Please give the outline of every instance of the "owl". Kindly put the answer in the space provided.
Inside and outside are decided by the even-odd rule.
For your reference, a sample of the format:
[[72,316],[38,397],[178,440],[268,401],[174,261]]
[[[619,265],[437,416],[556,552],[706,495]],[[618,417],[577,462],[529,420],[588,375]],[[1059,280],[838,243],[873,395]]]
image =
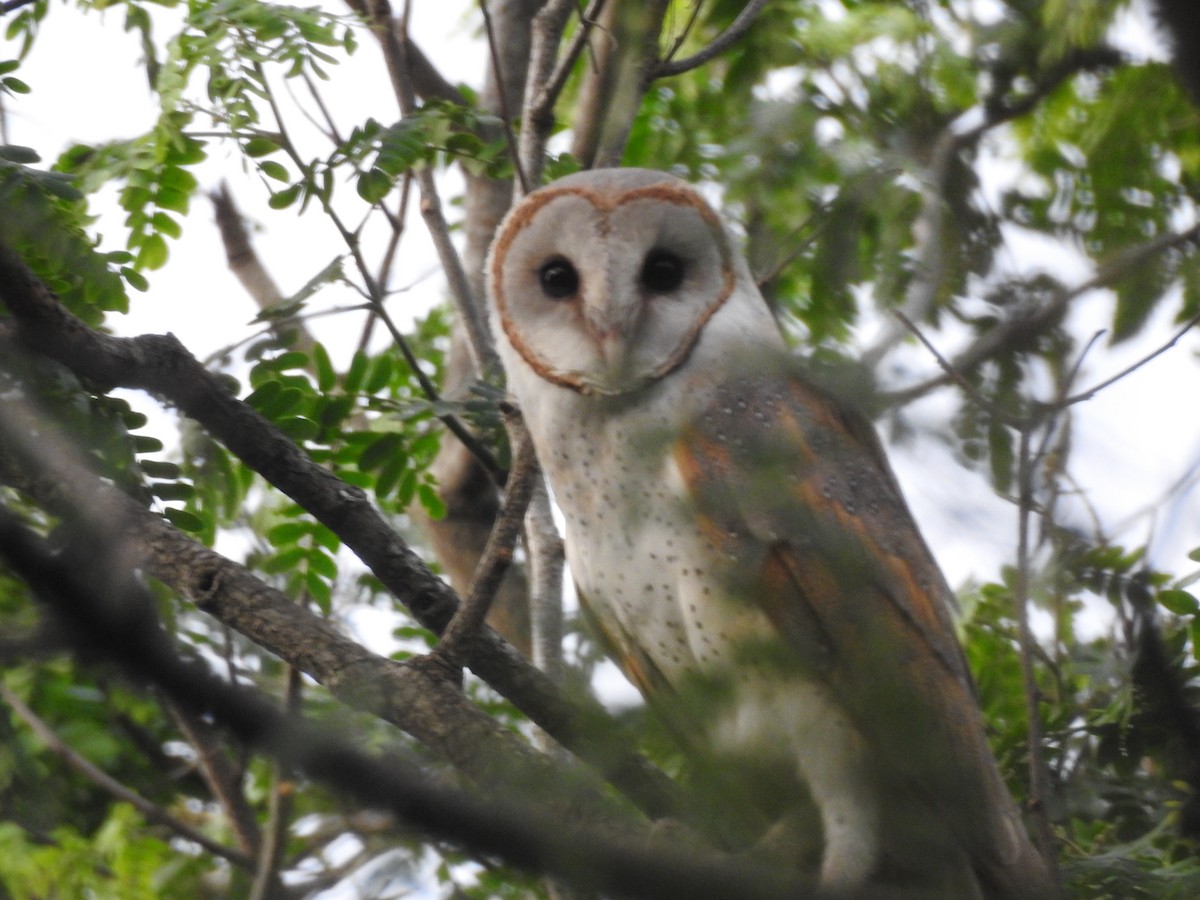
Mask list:
[[725,224],[697,190],[673,176],[648,170],[614,169],[572,174],[526,196],[499,227],[488,261],[490,315],[512,394],[524,415],[542,466],[564,516],[567,559],[582,606],[620,666],[689,751],[711,761],[705,771],[737,788],[721,799],[733,819],[752,806],[763,813],[746,826],[755,839],[831,888],[884,884],[919,887],[929,897],[1037,898],[1054,893],[989,750],[972,680],[953,626],[954,598],[917,529],[871,426],[797,372],[774,319]]

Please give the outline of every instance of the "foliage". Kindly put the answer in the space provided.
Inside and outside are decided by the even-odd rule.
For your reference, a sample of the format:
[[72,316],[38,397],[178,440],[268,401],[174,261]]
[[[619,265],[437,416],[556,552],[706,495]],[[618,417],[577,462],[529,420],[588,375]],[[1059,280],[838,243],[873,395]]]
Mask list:
[[[1045,801],[1074,897],[1182,897],[1200,894],[1200,777],[1193,754],[1200,685],[1200,611],[1191,574],[1152,571],[1141,548],[1125,548],[1065,511],[1073,440],[1070,399],[1089,337],[1073,330],[1067,310],[1079,291],[1051,266],[1014,268],[1004,248],[1013,234],[1038,236],[1114,291],[1110,341],[1152,337],[1158,311],[1182,323],[1200,313],[1200,257],[1189,234],[1200,180],[1200,118],[1166,63],[1118,55],[1107,44],[1129,0],[1082,3],[1007,0],[990,18],[955,0],[910,4],[877,0],[785,0],[768,4],[742,42],[707,65],[650,84],[632,125],[623,163],[669,169],[710,187],[746,239],[753,267],[788,336],[879,411],[906,398],[885,393],[878,361],[899,343],[863,348],[861,334],[900,308],[923,329],[965,335],[968,362],[958,374],[967,391],[938,437],[1041,523],[1028,572],[1012,566],[964,592],[964,641],[996,752],[1014,793],[1025,796],[1031,752],[1018,612],[1026,602],[1043,618],[1035,660],[1044,756],[1053,792]],[[211,158],[230,151],[282,222],[312,212],[337,236],[304,288],[263,311],[214,364],[232,391],[348,486],[359,488],[419,548],[411,520],[446,516],[448,503],[432,471],[449,415],[470,423],[503,462],[493,385],[445,399],[427,388],[446,373],[451,317],[440,307],[420,316],[386,347],[303,341],[302,325],[334,288],[354,291],[362,305],[339,313],[389,325],[390,270],[367,257],[374,228],[399,239],[411,176],[461,167],[474,184],[513,175],[498,116],[467,89],[461,102],[431,100],[391,125],[386,113],[347,124],[297,93],[318,99],[368,32],[355,16],[247,0],[86,3],[53,9],[39,0],[6,15],[17,58],[0,62],[0,96],[7,110],[37,103],[37,86],[20,77],[29,54],[55,52],[38,35],[46,16],[120,9],[141,41],[159,115],[133,138],[67,147],[48,169],[39,160],[59,148],[0,147],[0,237],[85,324],[102,329],[143,295],[201,224],[188,220]],[[153,425],[131,403],[31,352],[0,359],[0,396],[28,398],[72,438],[102,477],[207,545],[221,548],[300,604],[354,629],[359,616],[387,611],[397,659],[424,651],[432,639],[325,526],[197,425]],[[184,896],[245,892],[250,875],[179,839],[61,763],[21,717],[0,706],[0,891],[9,895]],[[133,690],[103,665],[58,655],[16,661],[6,646],[2,683],[83,758],[213,839],[233,844],[230,811],[163,698]],[[411,868],[423,852],[400,827],[356,821],[338,800],[222,740],[220,748],[255,822],[272,828],[280,796],[293,797],[282,866],[314,887],[339,875],[324,848],[330,827],[356,840],[355,866],[401,846]],[[158,586],[160,612],[180,644],[229,676],[284,694],[316,717],[346,715],[323,689],[291,686],[281,662]],[[546,888],[492,860],[470,861],[445,848],[437,877],[471,896],[528,895]],[[43,535],[62,537],[61,509],[0,464],[0,501]],[[0,569],[0,619],[7,634],[34,634],[40,618],[24,584]],[[742,9],[740,1],[704,3],[676,53],[680,59],[715,39]],[[124,217],[121,251],[99,252],[89,200],[115,188]],[[471,681],[467,695],[515,732],[530,734],[530,724],[486,687]],[[348,728],[364,744],[414,743],[358,716]],[[646,753],[674,773],[680,762],[652,727],[643,740]],[[584,62],[557,106],[562,119],[583,98]],[[546,159],[552,176],[581,164],[556,141]],[[690,6],[673,3],[664,48],[690,20]],[[569,639],[589,672],[595,648],[577,631]],[[299,137],[300,106],[317,121],[318,138]],[[1095,634],[1081,625],[1100,608],[1107,626]],[[9,313],[0,309],[0,337],[8,347]],[[903,405],[885,411],[903,427]]]

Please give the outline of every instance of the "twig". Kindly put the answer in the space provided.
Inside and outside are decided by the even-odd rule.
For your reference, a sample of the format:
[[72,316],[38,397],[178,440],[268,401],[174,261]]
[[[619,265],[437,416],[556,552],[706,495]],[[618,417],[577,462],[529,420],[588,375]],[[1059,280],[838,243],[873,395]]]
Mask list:
[[[437,417],[471,453],[482,464],[489,476],[497,486],[503,487],[508,475],[499,464],[490,450],[452,413],[438,412]],[[433,382],[424,372],[410,345],[382,304],[375,304],[375,314],[388,330],[389,334],[416,378],[428,400],[435,405],[441,402],[440,394]]]
[[664,60],[655,67],[652,73],[652,80],[681,74],[705,64],[727,50],[748,32],[756,16],[766,4],[766,0],[750,0],[726,30],[699,52],[681,60]]
[[812,233],[803,240],[799,240],[794,247],[782,256],[767,272],[754,276],[756,286],[761,290],[772,282],[811,245],[818,235],[824,223],[818,219],[833,205],[831,200],[822,203],[807,216],[787,237],[788,242],[796,240],[812,226]]
[[1164,344],[1142,358],[1112,376],[1081,392],[1059,401],[1059,405],[1066,407],[1084,401],[1092,399],[1096,394],[1129,375],[1171,349],[1190,331],[1200,323],[1200,313],[1191,319],[1172,337]]
[[329,110],[307,71],[302,71],[302,77],[308,90],[324,120],[327,131],[326,136],[329,140],[338,145],[342,144],[343,140],[335,122]]
[[[248,900],[271,900],[279,882],[279,873],[285,850],[295,794],[291,781],[293,777],[287,767],[275,760],[269,797],[267,820],[263,827],[254,880]],[[301,673],[295,666],[288,666],[284,696],[284,709],[289,716],[298,716],[300,712],[303,682]]]
[[439,644],[426,656],[457,671],[463,666],[464,644],[478,632],[484,621],[496,592],[513,559],[515,545],[520,537],[523,520],[536,484],[541,476],[532,441],[515,411],[508,412],[509,431],[516,439],[515,456],[508,480],[504,500],[498,513],[487,544],[477,566],[470,590],[442,634]]
[[[1094,290],[1107,287],[1137,267],[1146,263],[1159,254],[1200,238],[1200,223],[1183,231],[1163,234],[1143,244],[1126,250],[1100,267],[1093,277],[1071,288],[1062,288],[1041,307],[1020,309],[979,337],[950,361],[951,368],[958,373],[971,371],[998,352],[1016,336],[1039,328],[1058,319],[1072,301]],[[881,394],[881,400],[891,405],[902,405],[955,380],[948,372],[907,388]]]
[[997,420],[1013,427],[1024,427],[1024,420],[998,408],[976,390],[955,367],[952,363],[945,358],[932,343],[903,312],[897,309],[892,311],[893,315],[911,332],[934,357],[939,366],[944,371],[947,378],[962,389],[979,407],[985,410]]
[[[445,273],[450,291],[466,329],[467,343],[477,370],[485,377],[502,370],[499,358],[493,345],[483,308],[474,296],[462,262],[450,236],[448,225],[443,214],[439,195],[431,167],[418,168],[416,177],[421,196],[421,212]],[[412,115],[417,107],[411,81],[406,42],[398,39],[393,28],[388,0],[369,0],[371,19],[382,43],[385,60],[395,95],[404,116]],[[406,34],[411,5],[407,1],[399,25],[402,34]]]
[[243,869],[253,869],[253,859],[242,851],[218,843],[172,815],[154,803],[114,779],[75,751],[56,732],[0,680],[0,697],[52,752],[69,767],[117,799],[134,807],[151,822],[164,826],[188,841],[194,842],[209,852],[226,860]]
[[258,854],[261,842],[261,834],[253,811],[249,807],[240,789],[239,776],[209,727],[176,704],[168,696],[165,700],[165,707],[188,744],[194,749],[200,774],[212,795],[223,809],[240,848],[248,857],[253,858]]
[[691,11],[686,22],[669,49],[663,56],[661,62],[667,63],[674,59],[675,55],[679,50],[694,27],[699,15],[700,10],[703,4],[700,0],[693,0]]
[[497,87],[497,96],[501,121],[509,151],[522,195],[528,194],[531,188],[525,174],[519,154],[517,141],[512,128],[512,120],[508,109],[506,96],[507,92],[503,87],[506,83],[502,73],[498,47],[492,19],[487,0],[477,0],[484,20],[489,49],[489,55],[494,77]]
[[1032,424],[1028,423],[1020,429],[1020,444],[1017,473],[1019,502],[1017,559],[1013,588],[1014,605],[1017,618],[1022,676],[1028,720],[1029,781],[1030,785],[1028,809],[1032,822],[1035,843],[1053,877],[1057,879],[1053,838],[1048,811],[1049,788],[1042,744],[1043,736],[1040,707],[1041,693],[1036,681],[1033,660],[1035,642],[1029,624],[1029,589],[1030,579],[1029,520],[1032,514],[1033,470],[1030,446]]
[[545,80],[533,101],[527,104],[527,115],[531,121],[541,122],[548,120],[552,122],[552,111],[581,52],[587,45],[591,31],[605,5],[605,0],[592,0],[587,9],[582,13],[579,27],[566,51],[561,55],[552,72]]

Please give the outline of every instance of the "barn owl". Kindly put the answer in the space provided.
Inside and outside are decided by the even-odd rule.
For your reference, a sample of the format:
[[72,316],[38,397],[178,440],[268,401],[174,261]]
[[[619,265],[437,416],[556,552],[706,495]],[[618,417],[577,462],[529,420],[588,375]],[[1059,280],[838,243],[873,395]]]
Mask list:
[[765,808],[776,824],[763,834],[794,854],[827,887],[892,884],[921,887],[929,897],[1033,898],[1051,895],[1048,878],[988,749],[972,681],[954,631],[952,594],[913,522],[872,428],[797,373],[775,322],[722,219],[692,186],[670,175],[646,170],[614,169],[573,174],[530,194],[512,210],[497,232],[488,263],[490,315],[508,378],[565,521],[566,556],[583,606],[625,673],[689,746],[768,774]]

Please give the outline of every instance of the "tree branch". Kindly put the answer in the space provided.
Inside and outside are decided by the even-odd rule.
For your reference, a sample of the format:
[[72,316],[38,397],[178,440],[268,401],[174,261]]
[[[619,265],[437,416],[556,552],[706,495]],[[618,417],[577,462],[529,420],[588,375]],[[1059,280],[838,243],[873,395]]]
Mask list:
[[[1033,333],[1060,319],[1072,301],[1092,291],[1107,287],[1167,250],[1200,240],[1200,223],[1184,231],[1163,234],[1141,245],[1125,250],[1114,259],[1100,267],[1093,277],[1071,288],[1062,288],[1047,302],[1037,307],[1024,306],[1016,309],[1005,319],[979,337],[949,361],[950,368],[961,375],[972,371],[1021,336]],[[903,405],[953,381],[953,377],[944,373],[907,388],[880,394],[880,400],[888,405]]]
[[[521,194],[526,194],[532,189],[526,176],[518,150],[517,141],[512,128],[512,121],[507,102],[505,91],[501,90],[498,94],[499,111],[505,138],[513,164]],[[489,49],[489,57],[495,83],[502,86],[505,82],[500,59],[500,51],[487,0],[478,0],[478,4],[484,20]]]
[[679,60],[666,59],[659,63],[651,73],[652,80],[679,75],[708,63],[726,51],[749,31],[754,19],[766,4],[766,0],[750,0],[726,30],[703,49],[692,56]]
[[847,900],[900,900],[892,891],[818,892],[807,882],[743,862],[642,845],[592,828],[569,827],[528,801],[483,799],[433,783],[417,766],[395,754],[376,760],[328,732],[281,712],[258,695],[216,679],[201,666],[180,660],[154,615],[151,597],[108,552],[94,553],[105,538],[94,533],[92,545],[51,556],[43,543],[0,505],[0,556],[62,620],[67,621],[80,652],[115,661],[136,681],[153,683],[196,714],[210,716],[245,742],[372,808],[386,808],[428,833],[483,855],[497,855],[511,864],[534,872],[551,874],[580,888],[636,898],[685,898],[719,896],[777,900],[806,897]]
[[[47,747],[50,751],[72,769],[118,800],[134,807],[151,822],[165,827],[186,840],[193,842],[207,851],[243,869],[253,870],[253,859],[244,852],[216,842],[116,780],[84,758],[59,737],[56,732],[0,680],[0,697]],[[7,518],[7,512],[0,505],[0,516]]]
[[479,561],[470,591],[442,633],[441,640],[429,655],[452,667],[461,665],[465,643],[480,630],[502,580],[512,562],[515,546],[520,536],[521,525],[536,484],[541,476],[532,442],[519,420],[519,414],[511,413],[509,427],[516,440],[515,457],[507,485],[504,501],[499,511],[484,552]]
[[[9,249],[0,246],[0,295],[15,319],[19,337],[28,347],[54,359],[99,386],[140,388],[171,404],[201,424],[243,462],[329,527],[427,628],[440,633],[459,604],[455,595],[400,539],[359,488],[341,482],[250,407],[228,394],[223,382],[200,366],[173,336],[123,339],[93,331],[62,307]],[[651,816],[680,815],[683,807],[678,787],[627,747],[617,725],[595,700],[580,696],[568,702],[557,684],[538,671],[490,629],[484,627],[466,645],[468,667],[575,754],[594,765]],[[195,549],[188,595],[234,628],[252,623],[258,643],[306,671],[320,665],[332,690],[350,676],[362,676],[353,683],[377,686],[357,702],[375,701],[391,715],[404,715],[403,703],[417,703],[433,689],[394,669],[379,666],[366,651],[339,635],[330,625],[288,602],[277,606],[258,588],[247,589],[235,604],[224,590],[228,573],[204,547]],[[291,624],[311,617],[307,640],[297,644]],[[179,566],[178,547],[166,551]]]
[[[482,303],[474,294],[461,260],[450,236],[432,169],[426,165],[417,170],[416,177],[421,196],[421,212],[441,263],[457,310],[466,328],[468,344],[476,369],[485,376],[501,371],[501,365],[492,342]],[[406,18],[401,20],[398,26],[394,24],[388,0],[368,0],[369,19],[382,43],[385,60],[394,92],[403,116],[410,116],[416,112],[415,92],[412,85],[411,62],[408,56],[408,42],[397,39],[395,27],[407,34]]]

